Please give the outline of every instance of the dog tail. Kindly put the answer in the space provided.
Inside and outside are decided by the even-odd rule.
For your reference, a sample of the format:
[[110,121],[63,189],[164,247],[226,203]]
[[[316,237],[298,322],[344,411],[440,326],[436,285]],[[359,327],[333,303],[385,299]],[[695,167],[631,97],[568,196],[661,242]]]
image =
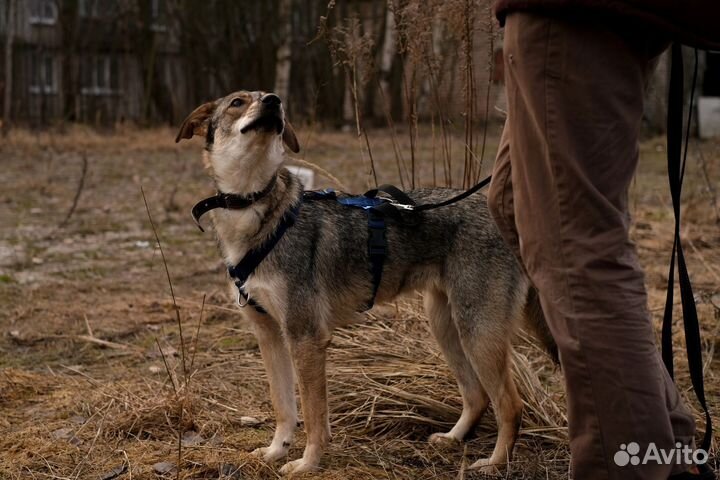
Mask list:
[[528,294],[524,311],[527,324],[540,341],[547,352],[555,363],[559,365],[558,347],[550,331],[540,304],[539,296],[535,287],[530,287]]

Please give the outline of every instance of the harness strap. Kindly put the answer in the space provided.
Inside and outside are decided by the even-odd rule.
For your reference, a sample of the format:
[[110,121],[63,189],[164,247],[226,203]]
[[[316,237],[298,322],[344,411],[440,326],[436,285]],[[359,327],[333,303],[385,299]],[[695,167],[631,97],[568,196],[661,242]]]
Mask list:
[[[384,185],[368,191],[362,196],[339,198],[334,190],[330,189],[319,191],[304,191],[303,196],[304,201],[333,199],[344,205],[365,210],[368,217],[368,254],[372,284],[372,294],[364,310],[372,308],[382,279],[383,268],[388,249],[385,217],[390,216],[400,218],[400,209],[417,212],[439,208],[463,200],[491,182],[490,175],[471,188],[443,202],[419,205],[403,191],[392,185]],[[260,313],[267,312],[245,292],[243,286],[251,274],[276,245],[287,229],[294,224],[300,207],[299,203],[286,214],[277,229],[263,245],[248,252],[238,264],[228,268],[229,274],[233,278],[238,289],[238,303],[242,306],[251,305]],[[270,192],[277,177],[273,178],[266,188],[261,191],[246,197],[221,193],[203,200],[193,207],[193,217],[202,232],[199,220],[204,213],[215,208],[244,208]],[[381,192],[390,196],[391,200],[376,196]],[[239,299],[245,299],[244,305]]]
[[368,220],[368,253],[372,278],[372,287],[373,285],[372,295],[364,310],[370,310],[374,305],[375,299],[381,282],[384,263],[387,253],[386,225],[384,216],[373,208],[367,210]]
[[[268,313],[244,291],[243,286],[249,277],[273,249],[281,239],[289,228],[293,226],[298,216],[302,201],[296,204],[284,214],[284,215],[275,231],[271,234],[265,242],[258,247],[247,252],[237,265],[228,267],[228,272],[231,278],[235,279],[235,284],[238,290],[238,303],[242,306],[248,305],[252,306],[260,313]],[[241,298],[245,300],[244,305],[240,300]]]
[[687,124],[685,134],[685,148],[683,153],[683,103],[684,98],[682,50],[680,44],[674,43],[672,47],[672,60],[668,106],[667,143],[668,174],[675,219],[674,241],[671,255],[666,302],[662,330],[662,357],[670,377],[674,378],[672,338],[672,323],[673,295],[676,253],[677,259],[688,364],[692,385],[699,402],[705,413],[706,429],[701,445],[702,450],[709,451],[712,435],[712,422],[705,397],[703,377],[702,349],[697,311],[680,238],[680,220],[681,210],[680,205],[682,185],[687,157],[690,127],[692,118],[693,102],[698,70],[698,52],[695,48],[695,62]]
[[[391,205],[387,200],[366,195],[358,196],[338,197],[335,191],[331,189],[320,191],[304,191],[304,200],[334,200],[343,205],[350,207],[362,209],[366,212],[368,219],[368,255],[372,284],[372,292],[369,300],[361,311],[370,310],[374,305],[375,300],[382,278],[384,262],[388,252],[387,245],[385,216],[388,212],[384,207]],[[394,208],[391,213],[398,213]]]

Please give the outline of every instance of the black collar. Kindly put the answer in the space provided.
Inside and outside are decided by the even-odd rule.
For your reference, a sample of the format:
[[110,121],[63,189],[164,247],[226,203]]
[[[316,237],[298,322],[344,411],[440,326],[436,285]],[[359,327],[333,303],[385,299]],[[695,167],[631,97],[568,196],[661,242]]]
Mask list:
[[193,207],[191,212],[194,220],[199,229],[204,232],[204,230],[200,224],[200,217],[211,210],[218,208],[222,208],[234,210],[237,209],[245,209],[271,192],[277,180],[277,175],[274,175],[268,184],[261,191],[255,192],[245,196],[236,194],[224,193],[220,192],[213,196],[204,199],[199,202]]

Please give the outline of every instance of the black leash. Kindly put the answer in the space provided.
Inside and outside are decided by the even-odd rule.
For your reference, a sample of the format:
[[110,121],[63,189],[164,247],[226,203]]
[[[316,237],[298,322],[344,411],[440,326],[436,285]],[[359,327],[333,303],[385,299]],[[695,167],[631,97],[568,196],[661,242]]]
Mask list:
[[671,256],[668,279],[668,288],[662,328],[662,357],[670,377],[674,378],[672,331],[673,294],[676,256],[677,260],[688,364],[692,385],[698,400],[704,411],[706,422],[706,430],[700,447],[709,453],[712,436],[712,422],[705,397],[703,376],[702,348],[698,316],[693,293],[680,238],[681,192],[687,158],[690,128],[698,69],[698,50],[694,51],[695,59],[691,93],[685,137],[685,147],[683,153],[683,121],[684,79],[682,52],[680,44],[674,43],[672,47],[672,59],[668,106],[667,143],[668,174],[675,219],[674,241]]
[[415,212],[427,211],[447,206],[460,201],[479,191],[491,182],[492,176],[490,175],[469,189],[455,196],[441,202],[417,205],[405,192],[392,185],[382,185],[365,193],[365,197],[374,198],[381,192],[390,196],[393,200],[389,205],[399,208]]

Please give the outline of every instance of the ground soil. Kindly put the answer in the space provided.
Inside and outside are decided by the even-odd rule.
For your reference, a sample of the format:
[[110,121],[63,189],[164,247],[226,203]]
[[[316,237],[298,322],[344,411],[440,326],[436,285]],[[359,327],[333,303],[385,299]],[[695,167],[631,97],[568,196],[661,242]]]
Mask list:
[[[258,345],[232,302],[212,232],[199,233],[187,213],[194,202],[213,191],[200,161],[200,141],[174,145],[172,130],[98,132],[76,129],[65,133],[16,132],[0,144],[0,474],[0,479],[175,478],[179,466],[180,478],[276,478],[278,465],[266,465],[246,453],[269,442],[274,423]],[[376,309],[364,324],[339,332],[330,351],[329,383],[334,441],[322,463],[319,478],[480,478],[463,468],[492,449],[495,431],[491,414],[464,445],[437,447],[426,442],[428,434],[451,426],[461,407],[456,387],[428,332],[416,297]],[[720,412],[720,339],[720,228],[717,199],[712,197],[720,182],[720,148],[717,143],[694,141],[687,170],[684,198],[683,237],[703,328],[708,399],[714,413]],[[516,459],[505,478],[567,478],[569,466],[562,377],[536,346],[520,339],[515,360],[527,407]],[[673,221],[665,170],[663,140],[643,141],[640,167],[630,195],[634,224],[632,235],[647,273],[650,308],[657,326],[663,312]],[[318,133],[318,128],[299,129],[305,159],[328,169],[358,193],[367,187],[370,157],[362,142],[350,133]],[[408,140],[398,133],[397,143],[408,167],[415,163],[417,185],[443,184],[445,177],[438,140],[422,130],[413,161]],[[399,183],[392,136],[386,131],[371,131],[370,140],[379,183]],[[163,263],[143,205],[142,186],[161,240],[179,308],[184,343],[181,338]],[[683,358],[681,325],[675,323],[678,381],[690,404],[696,409]],[[461,135],[454,139],[453,182],[458,186],[462,173]],[[499,127],[491,127],[483,169],[491,168]],[[84,158],[88,167],[75,209],[63,226],[82,176]],[[289,457],[300,456],[305,437],[300,433]],[[202,300],[206,298],[202,321],[198,331]],[[316,188],[331,185],[316,177]]]

